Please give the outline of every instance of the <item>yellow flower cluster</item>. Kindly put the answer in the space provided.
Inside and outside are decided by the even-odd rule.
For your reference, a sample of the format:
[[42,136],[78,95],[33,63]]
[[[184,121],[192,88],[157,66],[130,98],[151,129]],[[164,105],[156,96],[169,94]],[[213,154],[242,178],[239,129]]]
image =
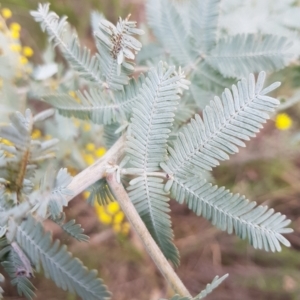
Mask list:
[[22,52],[25,57],[32,57],[34,53],[32,48],[28,46],[24,46]]
[[1,11],[1,15],[2,15],[4,19],[8,19],[11,18],[12,14],[11,10],[7,8],[2,8]]
[[0,138],[0,143],[8,146],[12,146],[13,145],[10,141],[6,139]]
[[89,143],[85,146],[85,150],[82,155],[85,162],[89,165],[93,164],[98,158],[103,156],[107,150],[103,147],[96,148],[95,144],[91,143]]
[[107,225],[111,225],[114,231],[117,233],[121,234],[126,235],[129,233],[130,227],[129,223],[125,221],[124,223],[124,214],[120,208],[119,204],[116,202],[112,202],[105,206],[100,206],[97,202],[95,207],[97,215],[99,219],[103,224]]
[[[0,138],[0,144],[2,144],[8,146],[13,146],[13,143],[10,141],[6,139],[2,138]],[[7,151],[4,151],[4,155],[7,157],[12,157],[13,155]]]
[[[35,129],[32,131],[31,138],[34,139],[39,139],[42,135],[41,131],[39,129]],[[3,144],[7,146],[13,146],[14,144],[8,140],[6,139],[0,138],[0,144]],[[8,157],[12,156],[11,154],[5,151],[4,154]]]
[[[105,206],[100,205],[96,201],[95,206],[96,213],[101,223],[107,225],[111,225],[114,231],[121,234],[126,235],[128,234],[130,227],[129,223],[124,221],[124,214],[121,210],[117,202],[112,202]],[[103,156],[107,150],[103,147],[96,148],[95,144],[91,143],[87,143],[85,147],[85,152],[83,155],[85,162],[89,165],[93,164],[96,159]],[[90,193],[88,192],[84,192],[84,198],[87,199]]]
[[276,117],[275,123],[276,127],[280,130],[288,130],[292,125],[292,119],[290,118],[288,114],[284,113],[279,113]]
[[[95,204],[95,210],[99,220],[102,224],[112,226],[113,230],[118,234],[127,235],[129,232],[130,228],[130,224],[126,221],[125,222],[125,218],[124,214],[120,208],[119,204],[116,202],[110,202],[108,205],[104,206],[99,205],[97,201]],[[89,192],[85,192],[83,194],[85,199],[89,198],[90,193]]]
[[40,130],[39,129],[35,129],[32,131],[31,138],[33,139],[37,139],[41,138],[42,134]]
[[79,98],[75,92],[76,91],[69,91],[69,95],[76,100],[76,102],[80,103],[81,102]]
[[[11,51],[15,52],[20,54],[19,61],[20,65],[26,65],[28,62],[28,58],[32,57],[34,53],[33,49],[31,47],[27,46],[22,47],[19,41],[21,28],[20,24],[15,22],[11,22],[9,26],[9,30],[7,30],[7,34],[13,41],[13,42],[10,46]],[[12,13],[10,9],[6,8],[2,8],[1,10],[1,14],[4,20],[10,19],[12,17]],[[2,30],[5,26],[0,21],[0,30]]]

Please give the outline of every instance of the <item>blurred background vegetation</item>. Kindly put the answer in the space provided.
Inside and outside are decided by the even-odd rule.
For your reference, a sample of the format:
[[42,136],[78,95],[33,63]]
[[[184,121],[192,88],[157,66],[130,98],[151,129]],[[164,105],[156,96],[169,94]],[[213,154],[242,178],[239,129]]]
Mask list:
[[[293,132],[299,130],[299,104],[274,118],[274,122],[269,122],[257,138],[248,143],[248,147],[215,170],[214,175],[217,184],[225,186],[235,192],[247,195],[250,199],[270,206],[291,218],[295,232],[287,236],[293,246],[289,249],[285,249],[280,253],[272,254],[253,249],[248,243],[215,229],[205,220],[197,217],[185,207],[172,202],[172,217],[177,245],[180,251],[182,260],[177,272],[193,295],[217,274],[230,273],[230,278],[207,299],[234,300],[247,299],[300,300],[300,260],[299,256],[300,242],[300,166],[299,143],[292,147],[289,142]],[[88,267],[97,269],[113,294],[113,299],[123,300],[128,299],[135,300],[157,299],[169,288],[143,249],[133,232],[122,234],[111,225],[112,221],[103,212],[90,207],[83,200],[84,194],[72,202],[66,213],[70,218],[74,218],[85,227],[85,233],[91,236],[90,244],[83,244],[66,238],[59,229],[47,223],[48,228],[53,231],[53,235],[67,243],[71,251],[82,260]],[[93,50],[90,23],[90,12],[94,9],[103,12],[107,19],[115,23],[118,17],[126,17],[130,12],[139,23],[145,21],[144,1],[108,0],[51,0],[51,9],[59,15],[67,15],[70,23],[76,28],[83,43]],[[32,59],[38,63],[41,54],[46,45],[46,37],[30,16],[29,10],[36,9],[38,2],[46,2],[35,0],[1,0],[1,8],[9,8],[13,14],[8,23],[17,22],[22,26],[21,41],[32,48],[35,54]],[[37,299],[77,299],[73,295],[67,294],[55,287],[51,281],[39,276],[33,280],[38,289]],[[297,65],[291,69],[275,74],[276,79],[294,83],[283,86],[287,94],[292,94],[291,88],[299,86],[300,71]],[[11,287],[7,287],[7,299],[17,299],[15,290]],[[92,144],[86,145],[86,151],[95,153],[95,160],[99,149]],[[94,158],[86,156],[89,165]],[[118,213],[117,209],[111,208],[111,214]]]

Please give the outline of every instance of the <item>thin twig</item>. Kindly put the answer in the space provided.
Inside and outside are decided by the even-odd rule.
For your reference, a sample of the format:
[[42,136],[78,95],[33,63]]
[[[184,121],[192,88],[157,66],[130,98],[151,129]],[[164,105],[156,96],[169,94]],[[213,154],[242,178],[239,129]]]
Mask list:
[[175,292],[183,296],[187,296],[191,297],[189,292],[184,285],[160,250],[156,243],[153,239],[140,217],[132,203],[127,193],[122,184],[117,182],[116,175],[115,173],[109,173],[106,178],[112,192],[119,204],[131,225],[139,236],[147,251],[158,268],[167,281],[171,286]]
[[107,168],[110,167],[113,163],[117,163],[120,159],[123,154],[123,148],[125,139],[122,135],[115,143],[107,152],[103,157],[98,160],[93,164],[75,176],[67,188],[72,192],[72,195],[67,197],[67,200],[70,201],[75,197],[97,181],[105,177]]
[[162,274],[177,294],[178,293],[183,296],[191,296],[189,292],[184,285],[164,256],[147,229],[130,200],[128,195],[122,184],[118,183],[115,176],[115,173],[106,174],[107,167],[110,167],[118,162],[123,154],[124,140],[126,139],[122,136],[108,151],[103,158],[100,159],[77,175],[73,178],[72,182],[68,185],[68,189],[72,192],[72,196],[68,196],[67,200],[70,201],[76,196],[98,180],[105,177],[105,176],[113,194],[118,201],[124,213],[142,241],[147,251]]

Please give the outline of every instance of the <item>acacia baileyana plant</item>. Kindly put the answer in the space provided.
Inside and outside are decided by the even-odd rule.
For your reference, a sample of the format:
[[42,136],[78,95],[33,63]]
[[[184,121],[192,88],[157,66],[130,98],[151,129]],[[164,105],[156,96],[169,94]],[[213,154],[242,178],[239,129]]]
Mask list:
[[[68,26],[66,19],[49,10],[49,4],[41,4],[31,15],[49,37],[53,47],[57,46],[68,63],[80,76],[78,90],[72,96],[64,83],[59,84],[58,92],[43,89],[34,96],[50,104],[66,117],[74,117],[103,125],[106,146],[108,150],[104,156],[73,178],[66,169],[56,170],[51,163],[58,144],[56,139],[42,140],[31,138],[36,122],[42,122],[53,114],[52,108],[34,115],[28,108],[25,113],[15,112],[10,115],[10,122],[1,127],[0,134],[2,140],[0,162],[0,259],[5,271],[20,294],[31,300],[36,296],[31,279],[35,272],[42,272],[60,287],[85,299],[110,299],[110,293],[95,271],[89,271],[57,241],[52,241],[51,234],[43,229],[43,220],[50,219],[78,241],[87,242],[88,238],[81,227],[72,220],[65,224],[63,210],[74,197],[88,188],[91,192],[88,201],[93,204],[97,201],[101,205],[117,201],[151,257],[176,294],[172,299],[202,299],[228,276],[216,277],[196,297],[192,297],[171,266],[177,267],[180,262],[178,250],[173,242],[174,238],[169,213],[169,200],[173,199],[210,221],[213,226],[247,240],[255,248],[274,252],[291,243],[282,235],[291,232],[290,221],[282,214],[215,185],[208,182],[210,171],[232,155],[259,131],[280,102],[269,94],[281,84],[277,82],[265,87],[266,72],[274,71],[288,65],[292,57],[289,48],[291,43],[287,38],[268,34],[248,34],[218,37],[219,0],[193,0],[189,1],[147,0],[147,17],[151,28],[158,41],[142,46],[137,37],[144,33],[128,17],[113,25],[100,14],[94,13],[92,22],[97,53],[93,56],[88,49],[80,46],[75,32]],[[49,165],[39,179],[39,188],[35,190],[33,181],[42,162]]]

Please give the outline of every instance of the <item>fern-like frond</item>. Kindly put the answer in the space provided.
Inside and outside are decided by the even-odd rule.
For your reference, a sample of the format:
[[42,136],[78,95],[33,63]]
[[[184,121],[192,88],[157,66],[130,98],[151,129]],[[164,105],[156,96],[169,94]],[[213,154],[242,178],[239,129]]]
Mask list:
[[140,176],[131,181],[131,185],[127,188],[129,196],[136,209],[146,226],[152,236],[162,251],[166,258],[170,260],[176,267],[180,263],[178,250],[172,241],[174,236],[172,230],[170,216],[167,214],[170,212],[169,203],[169,197],[168,193],[164,192],[164,183],[162,178],[147,176]]
[[286,217],[266,207],[256,206],[255,202],[251,203],[242,196],[232,194],[223,188],[213,187],[200,177],[201,173],[218,165],[220,160],[224,160],[229,158],[228,154],[238,153],[238,146],[245,146],[243,140],[248,140],[255,135],[269,117],[268,112],[273,112],[280,101],[265,95],[278,87],[280,83],[274,83],[263,90],[263,85],[265,78],[265,72],[260,72],[256,85],[253,73],[248,80],[243,80],[232,86],[232,94],[228,88],[222,95],[222,100],[217,97],[203,110],[203,119],[198,115],[180,131],[173,147],[169,147],[169,160],[161,163],[161,166],[171,179],[166,183],[165,191],[171,190],[171,195],[180,203],[186,201],[188,205],[197,215],[201,215],[212,222],[217,227],[230,233],[234,232],[244,240],[247,236],[251,244],[256,248],[275,251],[281,251],[280,242],[288,246],[289,242],[280,234],[290,232],[290,228],[284,228],[291,222]]
[[[30,136],[32,131],[33,123],[33,118],[31,113],[29,109],[27,109],[24,116],[20,112],[16,112],[10,116],[11,123],[0,127],[0,134],[1,138],[7,139],[9,141],[19,149],[23,151],[23,152],[27,151],[30,146],[31,139]],[[1,149],[9,150],[2,145]],[[15,154],[12,151],[11,154]]]
[[62,225],[61,224],[61,228],[71,236],[78,240],[79,241],[88,242],[90,237],[84,234],[83,235],[84,230],[81,226],[80,224],[76,224],[76,221],[73,219],[68,222]]
[[121,133],[117,133],[116,131],[120,128],[121,124],[119,123],[111,123],[113,124],[103,126],[103,136],[105,147],[108,149],[116,142],[121,135]]
[[[199,300],[204,298],[216,288],[228,277],[228,274],[226,274],[220,278],[218,277],[220,276],[216,276],[211,283],[207,284],[206,288],[200,292],[197,296],[192,298],[190,297],[183,297],[178,295],[174,295],[171,299],[168,300]],[[165,299],[160,299],[163,300]]]
[[254,248],[263,249],[267,251],[281,251],[280,242],[286,246],[290,246],[290,242],[281,235],[292,231],[292,229],[286,227],[292,222],[283,215],[279,213],[274,213],[274,209],[270,209],[266,206],[256,206],[256,202],[250,202],[245,197],[238,194],[232,194],[223,187],[219,188],[196,176],[185,179],[174,176],[171,191],[171,196],[180,203],[186,202],[189,208],[195,212],[198,216],[202,216],[211,221],[213,225],[224,231],[227,231],[230,235],[234,232],[242,239],[248,238]]
[[76,224],[76,222],[74,219],[69,221],[70,222],[65,223],[66,219],[66,215],[63,211],[61,214],[56,216],[57,217],[50,216],[50,219],[59,226],[60,226],[62,230],[63,230],[68,234],[77,240],[81,242],[88,242],[90,237],[85,234],[83,234],[84,230],[81,226],[80,224]]
[[104,17],[103,13],[99,12],[95,10],[91,12],[90,17],[90,24],[91,28],[93,31],[93,32],[99,29],[98,28],[98,27],[101,20],[105,19],[105,15]]
[[167,140],[173,124],[176,108],[180,97],[178,96],[179,90],[182,84],[186,84],[183,74],[176,72],[174,67],[169,67],[165,68],[161,62],[157,68],[151,69],[140,91],[140,94],[132,113],[130,134],[128,138],[126,151],[131,155],[131,164],[135,167],[147,172],[154,172],[160,170],[159,163],[165,160],[167,153],[166,147],[167,145]]
[[148,22],[150,26],[153,30],[156,37],[164,47],[167,52],[169,52],[172,57],[174,57],[179,64],[184,67],[184,66],[193,65],[193,64],[197,57],[196,52],[192,49],[190,41],[190,37],[186,31],[186,27],[180,15],[176,9],[171,1],[167,0],[147,0],[147,14]]
[[88,191],[90,191],[90,194],[87,200],[87,201],[90,205],[94,205],[96,200],[100,205],[106,205],[110,202],[116,201],[115,200],[113,194],[112,194],[108,185],[105,178],[102,178],[96,182],[88,188]]
[[145,82],[145,78],[143,74],[141,74],[136,81],[133,77],[129,82],[129,84],[125,85],[123,91],[117,92],[114,95],[115,99],[114,101],[119,104],[120,108],[120,110],[123,110],[126,114],[127,116],[131,116],[132,110],[132,109],[135,105],[139,95],[141,86]]
[[42,96],[43,100],[57,108],[60,114],[67,117],[75,117],[84,120],[90,120],[94,123],[107,125],[115,122],[120,121],[125,119],[122,104],[115,103],[106,95],[101,90],[97,89],[90,89],[89,91],[79,92],[81,91],[76,92],[77,96],[80,100],[78,103],[73,97],[66,94],[62,94],[48,95]]
[[35,288],[31,282],[27,277],[26,268],[23,263],[18,254],[12,247],[10,247],[10,251],[8,256],[6,260],[1,263],[4,269],[8,274],[10,276],[12,285],[17,287],[18,294],[21,296],[23,295],[28,299],[32,300],[35,296],[35,291],[34,293]]
[[196,50],[199,54],[206,54],[215,46],[217,37],[217,28],[218,24],[219,10],[220,0],[202,0],[200,1],[196,0],[192,0],[190,6],[190,10],[192,21],[191,28],[193,36],[195,40],[195,44]]
[[178,128],[184,124],[185,124],[194,116],[195,112],[197,109],[195,103],[190,101],[191,100],[191,96],[189,93],[188,97],[180,99],[180,101],[177,107],[177,110],[176,110],[174,123],[173,130],[176,132]]
[[134,67],[133,62],[136,54],[141,48],[141,43],[132,36],[135,34],[139,35],[144,34],[142,30],[136,28],[136,22],[130,21],[128,16],[125,20],[119,19],[117,26],[115,26],[105,19],[99,20],[98,29],[94,34],[96,41],[96,45],[100,54],[97,56],[100,63],[101,69],[105,79],[106,85],[113,90],[122,90],[124,85],[128,84],[129,79],[128,75],[132,74]]
[[138,80],[132,79],[129,82],[122,91],[117,91],[113,94],[97,88],[92,88],[88,91],[77,91],[75,98],[67,94],[53,94],[45,95],[41,97],[44,101],[52,105],[57,108],[60,114],[66,117],[74,117],[85,120],[90,120],[94,123],[98,124],[109,125],[118,122],[126,121],[131,114],[132,108],[137,100],[140,86],[144,80],[144,76],[140,76]]
[[14,202],[20,202],[22,199],[22,194],[29,194],[32,190],[34,184],[30,181],[34,175],[34,171],[37,162],[43,160],[54,157],[55,146],[58,141],[54,139],[49,141],[41,142],[37,140],[32,140],[31,136],[33,127],[33,117],[30,110],[26,109],[24,117],[20,112],[13,113],[10,117],[11,123],[0,127],[0,137],[7,140],[13,145],[9,146],[0,143],[0,147],[7,153],[7,157],[3,155],[0,159],[0,177],[4,182],[7,191],[13,195],[12,198],[16,198]]
[[166,150],[168,137],[174,120],[175,112],[179,98],[178,93],[180,87],[186,83],[183,78],[183,74],[177,73],[173,67],[165,67],[161,62],[157,68],[151,69],[140,91],[140,95],[132,114],[130,129],[131,135],[128,136],[126,152],[131,156],[130,162],[140,176],[134,179],[130,182],[129,195],[137,210],[153,237],[156,241],[166,257],[170,259],[177,266],[179,262],[177,249],[172,243],[173,234],[171,227],[171,223],[168,215],[169,207],[168,203],[169,199],[167,195],[163,190],[163,179],[148,176],[148,172],[156,172],[160,170],[159,163],[165,160],[167,154]]
[[199,300],[204,298],[221,284],[228,276],[228,274],[226,274],[221,277],[217,276],[216,276],[211,283],[207,284],[206,288],[200,292],[200,294],[195,297],[194,300]]
[[80,224],[76,224],[76,221],[73,219],[66,223],[65,222],[66,217],[64,212],[63,211],[60,215],[54,218],[53,216],[50,216],[50,219],[58,225],[68,234],[79,241],[88,242],[90,237],[84,234],[83,235],[84,230],[81,226]]
[[230,86],[237,81],[231,78],[226,78],[216,70],[211,67],[206,61],[201,61],[195,70],[193,70],[190,81],[193,83],[190,88],[191,93],[194,101],[201,110],[202,110],[208,105],[211,98],[215,95],[221,94],[226,87]]
[[30,197],[33,199],[40,199],[36,204],[33,210],[43,219],[45,219],[49,213],[52,219],[54,219],[61,215],[63,210],[63,206],[67,206],[68,202],[66,199],[66,196],[70,196],[73,194],[67,187],[72,180],[72,176],[70,176],[66,169],[61,169],[57,172],[51,164],[46,171],[41,183],[40,189],[34,192]]
[[276,99],[265,95],[276,88],[281,84],[277,82],[264,89],[263,85],[265,78],[265,73],[261,72],[258,77],[257,83],[255,84],[254,74],[250,74],[248,81],[245,79],[232,86],[232,92],[226,88],[222,95],[222,101],[218,96],[211,101],[210,105],[205,108],[203,112],[203,121],[198,114],[179,132],[177,141],[174,142],[174,148],[169,147],[169,159],[166,163],[168,170],[174,175],[198,174],[204,170],[210,170],[219,164],[219,161],[229,159],[228,154],[233,154],[238,152],[238,146],[245,147],[243,140],[248,140],[258,132],[269,117],[268,113],[273,112],[280,102]]
[[21,223],[21,225],[17,225],[16,236],[16,240],[26,253],[32,262],[36,267],[37,271],[40,271],[41,265],[47,278],[51,278],[55,282],[57,286],[72,293],[75,293],[84,299],[90,300],[103,299],[109,299],[110,295],[105,286],[100,279],[96,277],[97,273],[96,271],[88,271],[78,259],[74,259],[71,254],[67,251],[66,247],[60,247],[59,240],[52,243],[52,239],[49,233],[45,234],[41,224],[36,222],[30,215],[27,220]]
[[68,29],[68,24],[66,21],[66,17],[59,18],[56,13],[49,11],[49,3],[45,4],[39,4],[37,11],[31,11],[31,15],[32,15],[36,22],[39,22],[43,31],[46,31],[49,36],[50,41],[53,41],[55,46],[59,46],[63,54],[66,59],[75,70],[79,72],[82,77],[95,83],[99,85],[103,84],[100,74],[100,65],[98,60],[95,56],[91,56],[90,51],[86,48],[81,49],[76,35],[71,33]]
[[[227,87],[233,84],[234,84],[235,80],[231,78],[226,78],[216,70],[211,67],[207,62],[203,61],[202,61],[196,70],[194,70],[191,80],[193,83],[192,88],[194,84],[198,86],[202,89],[211,93],[217,94],[221,94],[222,91]],[[197,99],[197,95],[195,95],[195,102],[200,101],[198,100]]]
[[[21,204],[17,205],[14,203],[10,206],[6,210],[0,211],[0,225],[2,226],[6,226],[10,219],[17,220],[15,221],[20,221],[24,218],[26,217],[26,216],[32,208],[34,204],[33,204],[29,201],[23,201]],[[8,225],[6,232],[6,237],[9,233],[9,227]],[[7,198],[12,202],[10,198],[11,197]]]
[[289,50],[291,46],[291,42],[287,38],[268,34],[268,35],[245,34],[243,35],[237,35],[226,38],[223,38],[219,40],[215,48],[211,50],[210,54],[206,56],[205,61],[222,74],[227,77],[241,77],[245,76],[251,72],[258,72],[262,69],[269,71],[274,71],[283,68],[289,63],[292,56]]

